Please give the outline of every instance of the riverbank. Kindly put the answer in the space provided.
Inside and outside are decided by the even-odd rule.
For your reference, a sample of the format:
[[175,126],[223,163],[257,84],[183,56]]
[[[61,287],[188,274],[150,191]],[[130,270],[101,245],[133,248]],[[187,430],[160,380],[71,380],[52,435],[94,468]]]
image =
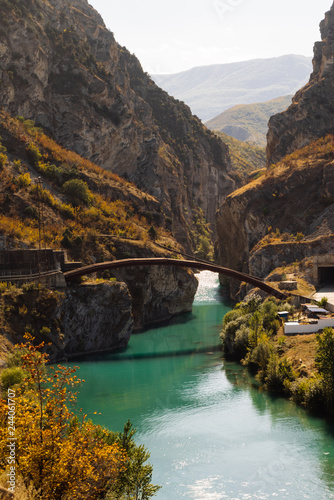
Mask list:
[[333,416],[334,410],[333,402],[334,386],[334,376],[332,354],[334,347],[334,333],[332,329],[325,329],[319,334],[313,334],[289,336],[284,335],[282,326],[276,314],[280,311],[294,309],[289,303],[283,303],[271,297],[263,301],[258,295],[254,295],[240,303],[229,313],[224,318],[221,336],[226,357],[239,362],[248,368],[265,390],[272,394],[286,397],[309,410],[323,416]]

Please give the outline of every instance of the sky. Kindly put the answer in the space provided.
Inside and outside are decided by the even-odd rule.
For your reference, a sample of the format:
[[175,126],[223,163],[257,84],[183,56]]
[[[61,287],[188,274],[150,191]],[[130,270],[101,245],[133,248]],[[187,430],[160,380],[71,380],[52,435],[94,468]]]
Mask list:
[[260,58],[268,58],[288,54],[312,56],[314,42],[320,40],[319,22],[324,18],[324,13],[330,9],[334,0],[165,0],[87,0],[101,14],[107,27],[113,32],[118,43],[125,46],[138,57],[145,71],[151,74],[181,72],[196,66],[227,63]]

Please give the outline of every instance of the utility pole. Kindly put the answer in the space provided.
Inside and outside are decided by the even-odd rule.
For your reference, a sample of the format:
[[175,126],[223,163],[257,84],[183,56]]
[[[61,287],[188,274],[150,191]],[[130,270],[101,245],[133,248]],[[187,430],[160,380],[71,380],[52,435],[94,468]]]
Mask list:
[[38,221],[38,273],[39,277],[38,281],[40,284],[40,260],[41,240],[41,226],[40,207],[40,199],[39,188],[40,178],[39,176],[36,182],[37,190],[37,201]]
[[39,279],[38,277],[38,282],[40,285],[41,275],[41,233],[42,219],[41,198],[40,194],[41,184],[41,177],[38,177],[36,182],[37,188],[37,199],[38,221],[38,273]]

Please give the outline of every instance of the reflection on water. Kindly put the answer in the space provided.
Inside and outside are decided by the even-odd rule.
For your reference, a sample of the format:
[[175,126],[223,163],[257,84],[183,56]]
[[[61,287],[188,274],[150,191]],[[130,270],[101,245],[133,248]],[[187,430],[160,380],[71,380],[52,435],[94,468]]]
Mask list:
[[93,420],[114,430],[121,430],[125,421],[130,418],[138,430],[137,442],[146,444],[151,453],[151,461],[154,467],[154,482],[163,485],[156,498],[162,500],[187,498],[199,500],[234,499],[242,500],[278,498],[323,500],[334,498],[333,474],[334,470],[334,448],[333,427],[320,419],[310,417],[305,411],[286,400],[272,397],[258,390],[245,369],[233,363],[223,361],[220,352],[214,351],[219,345],[219,333],[223,316],[230,307],[222,302],[216,275],[200,272],[200,286],[192,313],[182,321],[132,336],[128,347],[124,352],[104,355],[80,361],[80,376],[87,381],[82,388],[78,404],[87,412],[100,411],[101,415],[92,416]]

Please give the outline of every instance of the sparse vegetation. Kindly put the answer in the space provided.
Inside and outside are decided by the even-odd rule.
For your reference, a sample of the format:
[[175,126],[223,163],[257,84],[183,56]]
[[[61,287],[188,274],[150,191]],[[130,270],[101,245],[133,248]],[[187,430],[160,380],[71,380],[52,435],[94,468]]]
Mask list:
[[328,298],[325,296],[323,297],[322,297],[318,303],[319,307],[326,308],[328,302]]
[[315,363],[313,371],[305,371],[305,366],[298,361],[301,355],[301,351],[297,349],[294,355],[299,356],[297,360],[286,355],[290,350],[291,344],[279,331],[280,327],[277,317],[278,310],[287,310],[292,312],[291,305],[282,303],[270,297],[263,302],[256,294],[246,301],[240,303],[231,311],[225,315],[221,335],[226,357],[239,361],[249,369],[256,377],[259,382],[271,393],[285,396],[313,411],[321,413],[325,411],[333,415],[334,409],[334,333],[331,328],[324,329],[323,333],[314,336],[314,340],[307,336],[309,342],[313,342],[314,350],[310,355]]
[[189,231],[192,238],[195,251],[195,256],[201,259],[207,260],[209,261],[213,259],[214,248],[212,242],[212,234],[209,223],[207,223],[201,208],[198,208],[193,210],[194,229]]
[[264,172],[263,170],[266,166],[266,161],[265,148],[258,145],[240,141],[222,132],[216,131],[214,132],[229,146],[229,150],[233,167],[234,170],[239,173],[242,179],[246,180],[251,173],[257,172],[256,178],[260,177]]
[[278,165],[281,167],[290,167],[297,166],[297,161],[305,159],[310,159],[310,157],[321,157],[324,155],[330,155],[330,157],[334,156],[334,135],[327,135],[327,136],[320,138],[309,143],[308,145],[301,149],[297,150],[293,153],[288,155],[281,160],[278,164],[271,164],[269,169],[274,170]]
[[[12,242],[21,241],[37,246],[39,239],[38,223],[40,215],[43,220],[43,244],[56,248],[63,245],[75,259],[88,259],[93,252],[111,259],[116,246],[106,240],[96,241],[95,236],[99,234],[107,234],[124,238],[132,238],[145,242],[154,229],[155,235],[153,239],[166,238],[173,241],[165,226],[169,225],[154,199],[117,176],[100,168],[74,153],[65,150],[50,139],[30,120],[25,120],[22,116],[15,119],[2,111],[0,115],[0,129],[7,140],[16,141],[17,146],[16,150],[22,154],[21,158],[8,157],[8,153],[2,153],[5,157],[1,168],[0,215],[1,232]],[[117,200],[117,192],[124,198],[123,191],[127,189],[133,202]],[[97,193],[110,190],[116,194],[111,198]],[[72,232],[73,238],[63,238],[66,227]],[[149,205],[156,206],[157,212],[148,209]],[[0,145],[5,152],[4,139]]]

